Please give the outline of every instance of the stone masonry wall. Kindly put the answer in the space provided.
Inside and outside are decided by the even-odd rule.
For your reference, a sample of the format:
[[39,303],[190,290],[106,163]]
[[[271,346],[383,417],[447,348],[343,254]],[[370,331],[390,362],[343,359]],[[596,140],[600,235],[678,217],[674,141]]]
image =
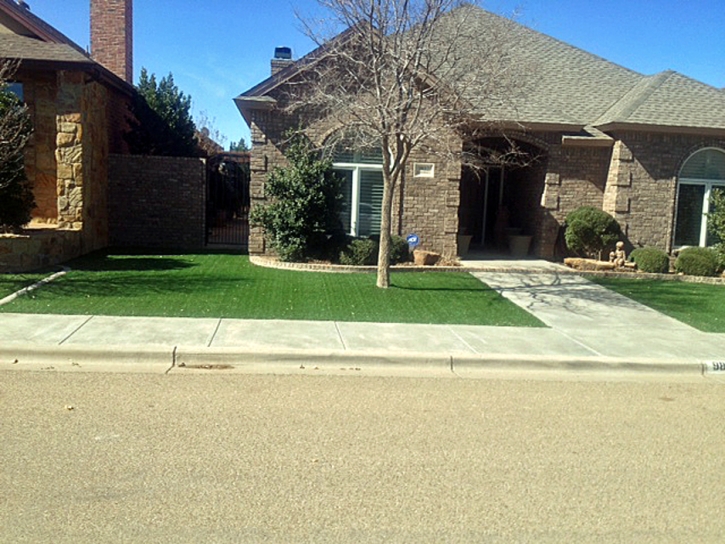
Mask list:
[[111,154],[109,162],[109,200],[110,244],[114,246],[138,246],[197,250],[205,246],[205,211],[206,167],[203,159],[193,158],[123,155]]
[[56,109],[57,79],[54,73],[32,74],[21,71],[20,78],[23,83],[24,100],[29,110],[34,130],[25,152],[25,165],[28,178],[32,185],[36,206],[32,213],[33,222],[43,224],[57,224],[58,209],[57,204],[57,170],[55,158],[56,130]]

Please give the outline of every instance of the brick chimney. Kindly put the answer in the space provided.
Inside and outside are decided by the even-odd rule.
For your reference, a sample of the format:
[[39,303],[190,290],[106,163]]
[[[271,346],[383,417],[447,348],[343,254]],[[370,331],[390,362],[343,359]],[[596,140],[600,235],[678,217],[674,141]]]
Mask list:
[[91,24],[91,56],[95,60],[129,83],[133,84],[133,0],[91,0],[90,20]]
[[282,70],[295,62],[292,59],[292,52],[291,48],[287,47],[276,47],[274,57],[271,62],[271,74],[274,75]]

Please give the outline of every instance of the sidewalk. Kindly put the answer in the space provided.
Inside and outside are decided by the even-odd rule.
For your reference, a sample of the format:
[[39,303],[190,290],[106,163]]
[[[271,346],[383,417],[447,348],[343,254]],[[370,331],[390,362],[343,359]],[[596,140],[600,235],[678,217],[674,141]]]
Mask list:
[[98,369],[162,372],[207,369],[285,372],[317,371],[391,373],[415,370],[429,374],[471,376],[491,371],[543,371],[665,373],[699,375],[712,369],[711,361],[725,360],[725,334],[703,333],[594,284],[553,263],[530,261],[528,273],[498,271],[506,269],[505,262],[483,264],[471,261],[472,274],[539,318],[548,328],[256,320],[0,314],[0,369],[16,368],[65,370]]

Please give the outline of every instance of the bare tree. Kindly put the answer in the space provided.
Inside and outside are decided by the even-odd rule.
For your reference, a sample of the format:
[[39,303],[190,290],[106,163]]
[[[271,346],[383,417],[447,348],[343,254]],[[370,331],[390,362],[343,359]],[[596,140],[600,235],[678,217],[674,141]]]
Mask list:
[[301,63],[298,75],[290,81],[285,99],[288,110],[298,116],[305,127],[313,127],[318,122],[338,124],[346,138],[355,137],[359,146],[382,148],[383,185],[377,287],[389,287],[389,255],[392,207],[395,192],[412,151],[419,147],[430,153],[442,154],[453,160],[464,161],[479,154],[464,153],[464,140],[489,126],[494,118],[486,112],[495,109],[499,120],[509,95],[520,80],[520,69],[508,61],[510,20],[494,16],[481,29],[480,8],[461,0],[317,0],[330,17],[325,20],[305,23],[306,33],[320,45],[316,53]]

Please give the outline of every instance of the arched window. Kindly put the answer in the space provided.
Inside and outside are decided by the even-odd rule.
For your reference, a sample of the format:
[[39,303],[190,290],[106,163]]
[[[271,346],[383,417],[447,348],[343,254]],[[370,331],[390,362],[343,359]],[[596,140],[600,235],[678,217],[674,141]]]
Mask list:
[[678,181],[678,187],[676,219],[674,243],[675,247],[688,246],[706,246],[715,242],[707,233],[707,215],[710,210],[710,199],[713,192],[725,190],[725,150],[714,148],[707,148],[698,151],[688,158],[681,169]]
[[382,164],[382,153],[380,148],[354,146],[349,140],[341,140],[334,148],[332,157],[334,170],[343,180],[343,192],[344,198],[342,218],[343,225],[347,233],[353,236],[360,236],[365,237],[379,234],[380,228],[382,195],[383,191]]

